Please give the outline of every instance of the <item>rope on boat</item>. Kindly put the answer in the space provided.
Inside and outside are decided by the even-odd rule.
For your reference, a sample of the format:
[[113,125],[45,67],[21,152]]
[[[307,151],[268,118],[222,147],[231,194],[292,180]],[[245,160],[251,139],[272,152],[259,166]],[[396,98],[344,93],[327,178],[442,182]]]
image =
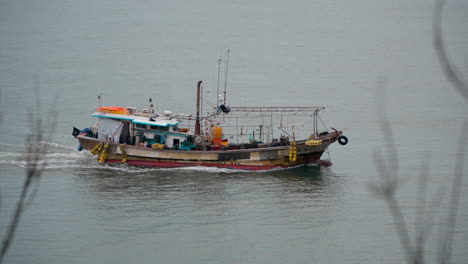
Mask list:
[[120,147],[120,149],[122,153],[122,163],[127,163],[127,155],[126,148],[126,144],[121,144]]
[[99,161],[97,162],[102,163],[105,161],[105,160],[107,156],[108,148],[109,150],[109,145],[107,144],[105,145],[104,146],[104,147],[100,155]]
[[117,133],[122,127],[124,123],[123,121],[117,129],[112,136],[112,140],[114,140],[114,138]]
[[297,150],[296,143],[297,142],[293,141],[290,143],[289,154],[289,161],[291,162],[295,162],[297,159]]

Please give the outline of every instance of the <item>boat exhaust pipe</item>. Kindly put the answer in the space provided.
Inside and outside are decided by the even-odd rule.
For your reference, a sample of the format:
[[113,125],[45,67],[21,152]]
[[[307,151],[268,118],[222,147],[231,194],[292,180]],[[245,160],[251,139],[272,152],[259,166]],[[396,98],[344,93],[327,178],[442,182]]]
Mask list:
[[200,80],[197,85],[197,93],[196,110],[196,116],[195,129],[195,133],[196,135],[200,135],[201,134],[200,123],[200,107],[201,91],[201,87],[202,81]]

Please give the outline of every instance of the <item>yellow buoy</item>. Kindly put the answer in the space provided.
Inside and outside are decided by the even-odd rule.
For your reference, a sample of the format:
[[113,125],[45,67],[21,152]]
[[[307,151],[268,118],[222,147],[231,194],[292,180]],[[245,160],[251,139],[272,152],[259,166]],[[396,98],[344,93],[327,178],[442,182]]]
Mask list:
[[122,144],[120,145],[120,149],[122,152],[122,163],[127,163],[127,155],[126,148],[126,144]]
[[317,145],[321,145],[322,141],[320,140],[308,140],[304,143],[309,146]]
[[291,145],[289,149],[289,161],[291,162],[295,162],[297,159],[297,150],[296,143],[297,142],[293,141],[289,144]]
[[101,163],[103,163],[105,160],[106,159],[109,146],[107,143],[104,147],[104,149],[102,151],[98,162]]
[[95,155],[100,152],[103,144],[101,141],[100,143],[95,146],[90,152],[94,155]]

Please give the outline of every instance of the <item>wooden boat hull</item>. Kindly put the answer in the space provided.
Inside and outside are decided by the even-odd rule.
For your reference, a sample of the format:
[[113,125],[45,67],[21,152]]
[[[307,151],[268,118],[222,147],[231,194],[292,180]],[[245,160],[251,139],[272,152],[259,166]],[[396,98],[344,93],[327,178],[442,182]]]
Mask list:
[[[246,149],[228,150],[207,151],[155,149],[144,147],[129,145],[123,145],[112,142],[104,142],[109,145],[106,155],[101,160],[101,156],[103,152],[97,153],[98,160],[108,163],[125,163],[137,166],[147,166],[167,168],[201,166],[248,170],[267,170],[299,166],[309,164],[319,163],[320,158],[329,145],[336,141],[341,134],[341,132],[331,133],[321,140],[321,144],[317,145],[306,145],[304,140],[296,142],[297,152],[296,159],[290,159],[290,146],[267,147]],[[81,135],[76,136],[84,150],[91,150],[101,143],[98,139]]]

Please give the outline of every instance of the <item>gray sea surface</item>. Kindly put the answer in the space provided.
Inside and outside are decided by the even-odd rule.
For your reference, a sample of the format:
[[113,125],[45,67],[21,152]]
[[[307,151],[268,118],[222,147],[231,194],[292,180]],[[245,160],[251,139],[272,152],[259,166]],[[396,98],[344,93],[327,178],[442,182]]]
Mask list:
[[[399,168],[392,168],[401,179],[397,195],[413,238],[418,225],[416,214],[420,207],[417,201],[418,178],[424,165],[428,165],[428,197],[436,197],[442,187],[441,206],[429,210],[434,218],[425,249],[427,263],[436,263],[442,233],[447,227],[448,198],[456,159],[464,153],[458,152],[459,141],[468,106],[447,81],[440,68],[432,44],[432,23],[433,1],[376,0],[348,1],[302,0],[280,1],[253,0],[211,1],[34,0],[0,1],[0,236],[4,234],[20,192],[25,173],[24,143],[31,130],[30,112],[44,121],[52,117],[57,123],[46,159],[47,165],[36,194],[22,217],[5,263],[373,263],[403,263],[405,257],[389,207],[368,188],[378,180],[375,156],[386,153],[384,133],[380,128],[382,117],[377,114],[378,107],[384,105],[391,125],[400,163]],[[157,109],[189,114],[195,113],[195,87],[198,80],[204,80],[205,99],[212,102],[216,98],[218,59],[222,58],[223,72],[228,48],[230,52],[227,101],[229,105],[286,106],[326,106],[321,118],[328,125],[344,131],[350,142],[345,147],[335,144],[330,147],[331,168],[308,167],[268,172],[250,172],[208,168],[162,169],[99,164],[91,154],[77,151],[78,144],[71,134],[72,126],[83,128],[95,124],[91,114],[98,104],[97,95],[102,93],[103,105],[146,107],[151,96]],[[468,80],[466,68],[468,41],[468,1],[454,0],[447,3],[442,26],[449,56]],[[468,263],[468,179],[464,177],[453,246],[453,263]],[[468,163],[464,158],[464,176],[468,176]],[[384,95],[377,93],[378,87],[384,87]]]

